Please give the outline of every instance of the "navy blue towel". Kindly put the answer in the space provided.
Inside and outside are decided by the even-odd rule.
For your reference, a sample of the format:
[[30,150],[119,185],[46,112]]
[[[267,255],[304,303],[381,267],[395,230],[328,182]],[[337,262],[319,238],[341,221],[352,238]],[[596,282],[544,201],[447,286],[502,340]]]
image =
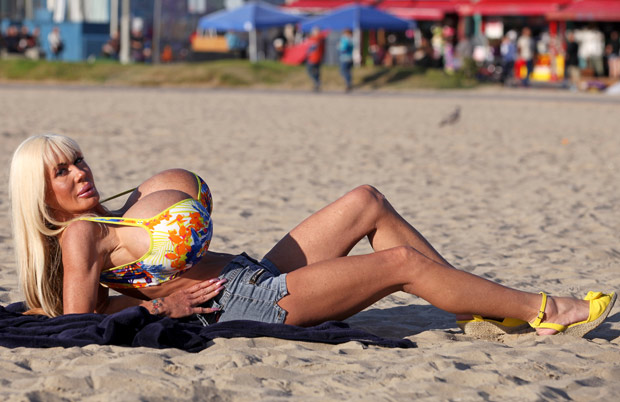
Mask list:
[[72,314],[51,318],[45,316],[20,314],[23,308],[22,303],[15,303],[6,307],[0,306],[0,346],[12,348],[19,347],[64,347],[83,346],[91,344],[160,348],[177,348],[192,352],[198,352],[208,347],[210,341],[216,338],[253,337],[271,337],[290,340],[336,344],[355,341],[368,345],[396,348],[409,348],[416,347],[415,343],[406,339],[391,339],[379,337],[362,330],[352,328],[343,322],[331,321],[312,327],[303,327],[281,324],[268,324],[252,321],[234,321],[217,323],[204,327],[199,323],[151,315],[143,307],[132,307],[110,315],[98,314]]

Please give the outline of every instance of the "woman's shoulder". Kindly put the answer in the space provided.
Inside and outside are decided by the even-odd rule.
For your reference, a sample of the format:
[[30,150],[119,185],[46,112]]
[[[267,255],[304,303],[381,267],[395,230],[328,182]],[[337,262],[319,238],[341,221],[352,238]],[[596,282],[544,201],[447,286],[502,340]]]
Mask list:
[[69,223],[62,233],[60,240],[61,246],[65,244],[72,244],[70,245],[81,247],[100,240],[106,235],[106,230],[104,226],[88,220],[87,216],[82,218],[78,218]]

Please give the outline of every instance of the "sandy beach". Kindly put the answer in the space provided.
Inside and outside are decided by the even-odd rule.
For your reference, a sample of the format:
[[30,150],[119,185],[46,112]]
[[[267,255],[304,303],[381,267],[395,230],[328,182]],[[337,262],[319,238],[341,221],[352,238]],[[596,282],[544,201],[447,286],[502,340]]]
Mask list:
[[[368,183],[380,189],[394,205],[456,267],[507,285],[529,291],[584,297],[588,290],[620,291],[620,134],[620,97],[551,91],[483,89],[473,91],[358,94],[172,89],[0,85],[0,227],[0,305],[23,300],[18,288],[10,225],[7,185],[11,152],[32,133],[56,132],[75,138],[82,146],[103,198],[132,187],[160,170],[179,166],[197,172],[208,182],[214,196],[214,251],[245,252],[258,258],[303,218],[358,185]],[[336,346],[265,338],[218,339],[201,353],[109,346],[61,349],[0,348],[0,400],[158,401],[163,400],[357,400],[373,401],[416,400],[614,400],[620,393],[620,306],[615,307],[607,321],[584,339],[559,336],[512,335],[493,339],[478,339],[462,334],[451,315],[414,296],[397,292],[347,320],[350,325],[382,336],[411,339],[419,346],[414,349],[388,349],[352,342]],[[365,242],[352,251],[356,254],[372,252]],[[442,124],[458,108],[458,117]]]

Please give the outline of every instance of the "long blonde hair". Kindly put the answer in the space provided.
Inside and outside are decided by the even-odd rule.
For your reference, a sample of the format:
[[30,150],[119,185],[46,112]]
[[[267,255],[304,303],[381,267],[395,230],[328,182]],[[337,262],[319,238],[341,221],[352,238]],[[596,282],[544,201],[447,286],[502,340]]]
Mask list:
[[47,169],[63,160],[74,160],[81,152],[77,142],[67,137],[54,134],[45,134],[28,138],[16,150],[13,156],[10,171],[9,187],[16,258],[18,267],[20,286],[25,296],[25,301],[30,309],[41,309],[48,315],[53,317],[63,314],[63,272],[61,252],[57,237],[70,222],[60,222],[53,218],[45,202],[47,187]]

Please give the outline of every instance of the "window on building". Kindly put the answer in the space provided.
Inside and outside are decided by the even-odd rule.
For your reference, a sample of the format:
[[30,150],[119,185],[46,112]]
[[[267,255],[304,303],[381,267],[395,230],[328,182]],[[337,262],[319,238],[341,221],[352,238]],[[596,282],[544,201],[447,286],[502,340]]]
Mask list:
[[205,14],[207,11],[207,0],[187,0],[187,9],[190,14]]

